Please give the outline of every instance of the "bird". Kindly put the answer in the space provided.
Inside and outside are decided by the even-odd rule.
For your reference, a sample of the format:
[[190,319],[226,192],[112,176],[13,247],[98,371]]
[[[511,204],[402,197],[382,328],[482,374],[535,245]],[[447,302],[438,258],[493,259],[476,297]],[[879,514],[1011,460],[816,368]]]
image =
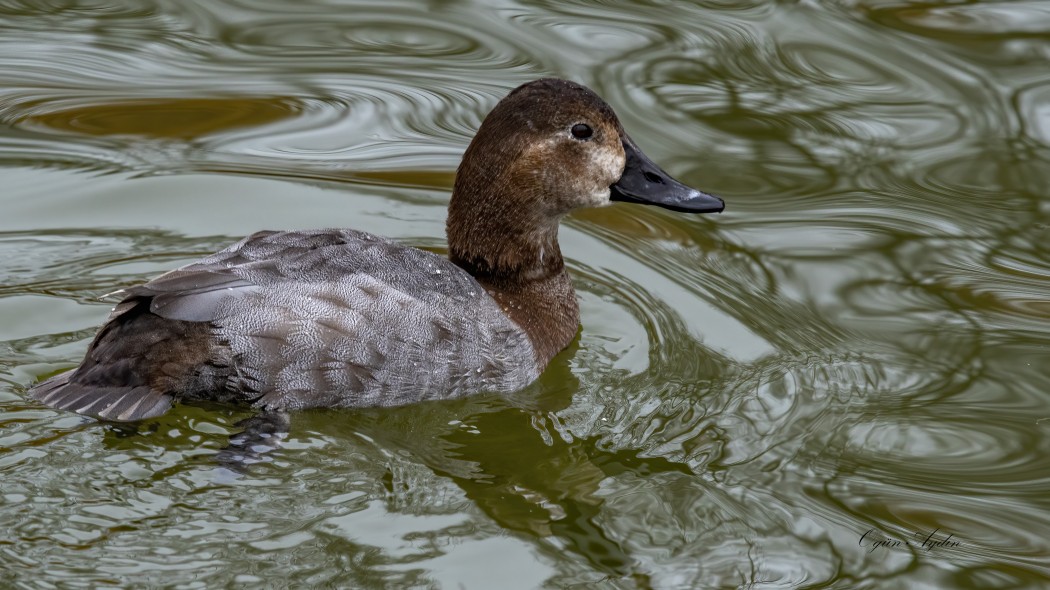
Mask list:
[[48,406],[114,422],[131,422],[161,416],[177,401],[205,400],[246,405],[265,411],[396,406],[428,400],[456,398],[485,391],[513,393],[537,379],[552,358],[572,341],[580,326],[579,306],[558,242],[559,221],[574,210],[620,202],[661,207],[683,213],[723,212],[723,199],[679,183],[647,157],[626,132],[611,107],[592,90],[574,81],[545,77],[514,88],[487,114],[466,150],[456,175],[446,223],[449,256],[445,257],[355,229],[259,231],[214,254],[127,289],[93,339],[80,366],[35,384],[29,395]]

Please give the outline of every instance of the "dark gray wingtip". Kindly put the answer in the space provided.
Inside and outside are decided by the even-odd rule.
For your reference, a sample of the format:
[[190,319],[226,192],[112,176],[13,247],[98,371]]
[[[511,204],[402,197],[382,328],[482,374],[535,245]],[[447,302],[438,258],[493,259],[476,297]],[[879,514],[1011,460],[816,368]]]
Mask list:
[[52,408],[74,412],[107,421],[120,422],[129,422],[152,418],[162,415],[172,406],[173,398],[169,395],[155,392],[144,386],[132,387],[101,387],[70,382],[75,370],[71,370],[48,379],[35,386],[30,392],[31,397]]

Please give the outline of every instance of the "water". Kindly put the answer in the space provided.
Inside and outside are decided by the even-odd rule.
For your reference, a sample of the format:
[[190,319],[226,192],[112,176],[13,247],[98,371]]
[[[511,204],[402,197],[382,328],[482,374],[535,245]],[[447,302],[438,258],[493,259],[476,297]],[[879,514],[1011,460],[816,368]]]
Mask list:
[[[686,3],[212,0],[5,0],[0,5],[0,562],[4,587],[223,586],[466,587],[1036,588],[1050,585],[1050,373],[1045,368],[1050,345],[1050,13],[1044,1],[950,3],[713,1]],[[727,213],[699,218],[623,205],[575,214],[562,229],[562,243],[581,298],[583,332],[534,387],[520,393],[378,411],[321,411],[298,414],[282,447],[244,477],[223,471],[214,459],[247,411],[180,406],[160,420],[121,429],[46,409],[24,397],[31,382],[76,364],[109,307],[98,296],[146,279],[263,228],[356,227],[442,252],[444,211],[459,156],[485,113],[511,87],[546,74],[574,78],[603,94],[647,153],[679,179],[727,198]]]

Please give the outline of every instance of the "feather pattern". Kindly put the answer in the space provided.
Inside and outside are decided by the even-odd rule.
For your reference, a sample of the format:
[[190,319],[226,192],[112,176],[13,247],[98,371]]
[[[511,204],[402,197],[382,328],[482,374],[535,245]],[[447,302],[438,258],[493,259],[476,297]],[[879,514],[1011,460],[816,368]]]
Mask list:
[[522,388],[539,376],[540,368],[528,336],[472,276],[442,257],[351,229],[257,233],[217,253],[127,290],[96,338],[82,367],[39,384],[32,395],[46,404],[110,420],[134,420],[163,414],[175,398],[249,402],[269,410],[400,405],[422,400],[456,397],[484,390],[510,391]]

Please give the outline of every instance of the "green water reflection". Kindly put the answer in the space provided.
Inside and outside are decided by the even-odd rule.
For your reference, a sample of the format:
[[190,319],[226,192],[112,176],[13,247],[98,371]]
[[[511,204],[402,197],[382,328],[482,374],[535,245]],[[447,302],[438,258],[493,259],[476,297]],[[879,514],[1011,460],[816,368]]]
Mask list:
[[[1044,587],[1050,583],[1050,403],[1050,74],[1050,10],[1038,1],[954,3],[594,2],[338,1],[13,0],[0,3],[0,551],[1,586],[344,587],[903,588]],[[446,200],[459,157],[484,114],[510,87],[547,74],[574,78],[609,100],[638,144],[675,177],[727,198],[727,213],[704,219],[622,205],[575,214],[560,237],[579,292],[584,324],[580,336],[533,387],[520,393],[393,409],[298,414],[282,447],[241,477],[218,466],[216,456],[248,411],[184,405],[157,421],[120,429],[48,410],[24,397],[31,382],[77,363],[109,306],[97,297],[209,253],[257,229],[341,226],[363,229],[442,251]]]

